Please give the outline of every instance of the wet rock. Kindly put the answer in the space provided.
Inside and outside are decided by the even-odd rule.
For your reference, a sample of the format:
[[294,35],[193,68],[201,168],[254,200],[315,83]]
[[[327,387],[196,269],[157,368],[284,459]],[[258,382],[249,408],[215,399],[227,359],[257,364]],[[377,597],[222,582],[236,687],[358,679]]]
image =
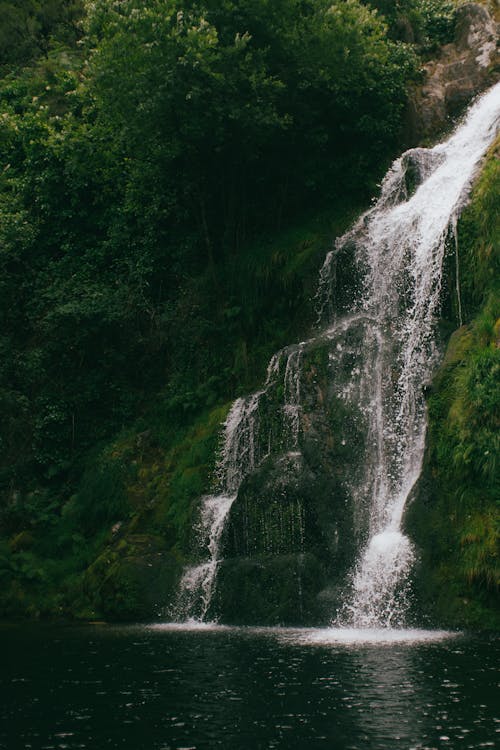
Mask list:
[[237,558],[225,560],[222,564],[219,573],[219,582],[213,604],[213,612],[221,614],[224,622],[237,625],[246,624],[273,625],[310,625],[325,621],[325,604],[317,595],[318,590],[324,585],[325,575],[324,569],[316,557],[309,554],[289,554],[280,556],[260,555],[249,558]]
[[[337,366],[332,363],[330,341],[318,339],[305,344],[302,352],[299,379],[300,400],[299,415],[300,428],[294,445],[293,435],[276,442],[280,449],[269,454],[252,473],[244,479],[230,513],[224,532],[217,589],[209,615],[228,623],[311,624],[331,616],[339,597],[326,600],[322,593],[327,586],[332,592],[345,577],[353,561],[357,544],[353,504],[349,495],[349,483],[362,461],[363,447],[359,432],[355,425],[355,415],[346,412],[346,405],[332,389],[332,366],[342,383],[348,373],[344,373],[345,361],[341,357]],[[279,435],[280,410],[269,396],[273,409],[266,419],[263,413],[260,420],[273,435]],[[266,435],[261,433],[260,440],[267,445]]]
[[455,39],[456,47],[462,51],[469,51],[476,55],[475,60],[480,67],[487,67],[496,51],[498,35],[497,26],[485,6],[473,3],[468,3],[458,8],[457,17]]

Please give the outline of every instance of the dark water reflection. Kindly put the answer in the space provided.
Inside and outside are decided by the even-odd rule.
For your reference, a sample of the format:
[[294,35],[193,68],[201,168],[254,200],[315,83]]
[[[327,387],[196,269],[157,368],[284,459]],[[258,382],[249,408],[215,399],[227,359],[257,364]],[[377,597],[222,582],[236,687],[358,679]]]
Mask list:
[[496,665],[500,649],[498,639],[458,637],[436,642],[377,644],[308,644],[297,639],[294,634],[239,630],[187,631],[100,627],[70,628],[6,626],[0,629],[2,640],[0,748],[8,750],[77,748],[143,750],[225,748],[239,750],[269,749],[390,750],[494,747],[500,731]]

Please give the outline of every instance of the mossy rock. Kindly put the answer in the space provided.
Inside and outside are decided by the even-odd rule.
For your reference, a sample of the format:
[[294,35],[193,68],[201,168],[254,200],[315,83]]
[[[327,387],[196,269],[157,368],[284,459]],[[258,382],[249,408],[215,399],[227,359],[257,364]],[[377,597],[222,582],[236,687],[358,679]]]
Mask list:
[[219,572],[218,586],[212,604],[210,616],[215,616],[225,623],[239,625],[295,625],[314,624],[324,621],[325,613],[318,595],[325,581],[324,568],[312,554],[294,554],[273,556],[261,555],[250,558],[236,558],[223,560]]
[[84,579],[84,589],[97,612],[107,619],[123,621],[150,619],[158,615],[165,603],[171,599],[178,583],[182,567],[179,561],[174,554],[163,549],[162,540],[152,536],[142,534],[132,536],[116,544],[114,548],[108,548],[93,564],[86,572]]

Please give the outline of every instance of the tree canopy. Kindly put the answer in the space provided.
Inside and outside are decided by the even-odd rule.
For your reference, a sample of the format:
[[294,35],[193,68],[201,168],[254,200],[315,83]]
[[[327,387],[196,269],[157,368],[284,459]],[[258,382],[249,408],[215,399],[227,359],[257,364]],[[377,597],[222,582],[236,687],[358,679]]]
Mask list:
[[[88,4],[79,44],[64,48],[54,42],[54,29],[74,23],[79,3],[25,1],[24,5],[8,3],[7,16],[34,30],[25,39],[33,58],[31,67],[6,74],[0,88],[3,111],[0,139],[4,166],[0,193],[1,229],[2,340],[1,397],[6,418],[2,424],[2,454],[8,483],[41,471],[45,477],[67,474],[78,455],[135,415],[146,393],[168,382],[176,371],[192,378],[193,362],[200,378],[209,380],[227,355],[202,353],[174,330],[181,324],[194,342],[207,333],[195,311],[201,304],[209,320],[234,306],[234,273],[229,271],[248,244],[273,233],[296,218],[350,193],[367,194],[397,142],[407,83],[416,66],[413,50],[388,38],[386,22],[376,11],[357,0],[204,0],[96,1]],[[251,311],[236,335],[248,343],[252,336]]]

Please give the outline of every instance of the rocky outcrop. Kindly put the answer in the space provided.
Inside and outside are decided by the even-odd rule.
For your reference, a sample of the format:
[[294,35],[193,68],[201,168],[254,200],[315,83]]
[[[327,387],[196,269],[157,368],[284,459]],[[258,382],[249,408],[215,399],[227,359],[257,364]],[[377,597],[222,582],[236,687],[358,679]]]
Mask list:
[[[283,353],[276,385],[269,389],[261,404],[256,441],[271,447],[266,458],[244,479],[230,513],[224,535],[217,589],[209,614],[229,623],[291,624],[298,625],[323,622],[334,613],[359,542],[354,536],[363,536],[365,529],[357,528],[348,483],[363,464],[362,416],[350,411],[334,391],[332,381],[345,379],[346,374],[335,368],[330,355],[331,342],[320,337],[303,344],[299,365],[294,348]],[[301,393],[296,435],[293,429],[293,404],[279,401],[283,373],[289,372],[284,384],[290,376],[290,362],[297,362],[296,383]]]
[[424,65],[424,83],[414,91],[409,103],[406,136],[409,143],[415,143],[446,129],[452,119],[461,112],[475,95],[479,93],[498,78],[500,59],[498,47],[499,33],[498,25],[492,17],[485,6],[474,3],[467,3],[457,9],[454,42],[444,46],[441,50],[438,58],[429,62]]

